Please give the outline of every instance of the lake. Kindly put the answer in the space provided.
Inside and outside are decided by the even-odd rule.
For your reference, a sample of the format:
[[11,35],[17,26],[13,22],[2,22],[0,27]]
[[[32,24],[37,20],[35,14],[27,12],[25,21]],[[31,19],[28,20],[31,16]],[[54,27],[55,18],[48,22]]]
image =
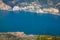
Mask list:
[[17,11],[4,11],[0,10],[0,32],[18,32],[16,31],[25,32],[27,34],[43,34],[47,35],[45,34],[50,35],[60,35],[60,16],[56,15],[48,14],[50,13],[46,14],[39,14],[31,12]]

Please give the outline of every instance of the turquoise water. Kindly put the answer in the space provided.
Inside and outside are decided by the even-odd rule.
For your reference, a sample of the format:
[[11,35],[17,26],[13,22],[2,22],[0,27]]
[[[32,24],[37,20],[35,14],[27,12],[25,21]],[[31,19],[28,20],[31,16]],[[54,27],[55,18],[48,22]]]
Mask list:
[[60,16],[49,14],[40,14],[28,12],[20,11],[13,11],[15,12],[11,11],[1,11],[0,9],[0,32],[17,32],[15,31],[25,32],[27,34],[41,34],[54,35],[60,35]]

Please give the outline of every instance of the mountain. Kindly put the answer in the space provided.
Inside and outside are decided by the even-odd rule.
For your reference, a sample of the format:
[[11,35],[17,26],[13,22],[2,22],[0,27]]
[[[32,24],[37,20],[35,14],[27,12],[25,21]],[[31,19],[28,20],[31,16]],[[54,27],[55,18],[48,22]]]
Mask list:
[[0,5],[0,8],[0,9],[5,10],[6,9],[7,10],[11,10],[12,8],[13,11],[18,10],[22,10],[31,12],[42,13],[49,13],[54,14],[58,13],[59,16],[60,6],[59,0],[55,2],[54,0],[28,0],[30,1],[26,0],[0,0],[1,2],[0,1],[1,5],[0,3],[1,6],[2,4],[2,8]]
[[36,2],[42,4],[50,5],[51,7],[51,3],[54,7],[57,3],[60,3],[60,0],[2,0],[5,4],[10,5],[12,7],[23,2],[25,2],[30,3],[35,1]]
[[4,3],[12,7],[14,7],[14,6],[23,2],[29,2],[27,3],[35,1],[33,0],[2,0]]

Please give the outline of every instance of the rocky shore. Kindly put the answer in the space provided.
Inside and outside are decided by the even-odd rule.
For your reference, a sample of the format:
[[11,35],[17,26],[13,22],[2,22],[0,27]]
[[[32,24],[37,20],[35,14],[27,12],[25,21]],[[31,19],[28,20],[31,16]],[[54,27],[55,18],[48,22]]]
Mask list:
[[56,36],[46,35],[34,35],[32,34],[28,35],[23,32],[0,32],[0,40],[60,40],[60,36]]

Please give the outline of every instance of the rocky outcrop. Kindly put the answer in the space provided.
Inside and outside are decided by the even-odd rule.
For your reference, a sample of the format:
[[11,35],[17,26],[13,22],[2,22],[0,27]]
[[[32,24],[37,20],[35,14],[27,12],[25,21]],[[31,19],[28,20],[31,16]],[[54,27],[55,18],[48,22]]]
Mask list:
[[0,9],[3,10],[10,10],[12,8],[1,1],[3,0],[0,0]]

